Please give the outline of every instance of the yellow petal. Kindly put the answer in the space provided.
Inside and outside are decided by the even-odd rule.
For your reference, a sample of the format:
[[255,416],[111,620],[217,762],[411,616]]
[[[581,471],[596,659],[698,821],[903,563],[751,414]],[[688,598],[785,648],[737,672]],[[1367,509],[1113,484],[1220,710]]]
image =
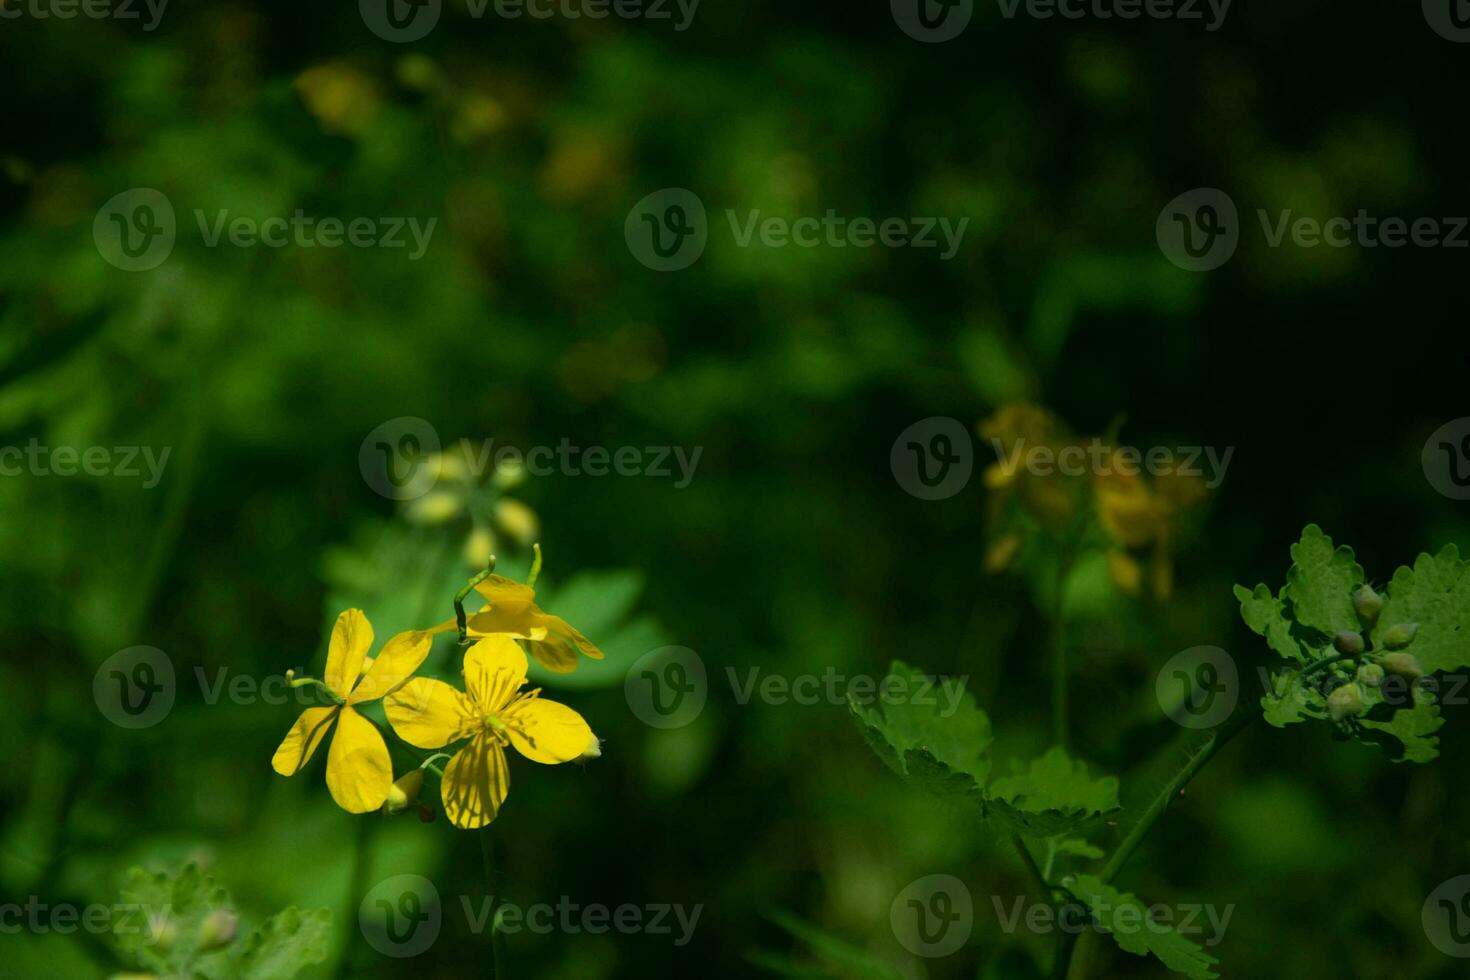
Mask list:
[[543,620],[548,618],[531,602],[506,601],[488,605],[467,618],[467,627],[471,632],[482,635],[507,634],[523,638],[544,636],[548,630]]
[[479,718],[469,698],[449,684],[429,678],[414,678],[387,697],[384,703],[385,713],[396,734],[405,741],[419,748],[436,749],[473,733],[479,728]]
[[495,738],[487,734],[476,738],[457,753],[446,767],[441,784],[441,795],[446,814],[455,826],[465,829],[473,829],[485,826],[494,820],[508,792],[509,781],[508,770],[502,746]]
[[380,808],[386,800],[393,781],[389,751],[378,729],[369,721],[349,706],[341,709],[341,718],[329,751],[326,778],[331,796],[343,809],[353,813],[366,813]]
[[348,704],[358,704],[381,698],[408,680],[423,662],[432,647],[432,636],[426,631],[410,631],[399,634],[388,641],[368,668],[366,673],[348,699]]
[[347,697],[362,672],[363,661],[372,644],[374,636],[373,629],[361,609],[349,609],[340,614],[334,626],[330,641],[324,681],[332,692],[343,698]]
[[533,603],[535,590],[524,584],[499,575],[492,575],[474,587],[490,603],[508,602]]
[[1110,578],[1119,590],[1129,595],[1137,595],[1141,584],[1142,570],[1137,561],[1125,552],[1118,550],[1111,550],[1108,556],[1108,570]]
[[338,710],[336,706],[306,708],[293,725],[273,756],[272,765],[276,772],[289,777],[300,771],[310,759],[329,730]]
[[552,764],[570,761],[582,755],[595,740],[593,733],[584,719],[574,710],[564,705],[534,697],[526,697],[517,701],[503,715],[511,743],[524,757],[540,763]]
[[526,681],[527,669],[526,655],[509,636],[493,635],[479,641],[469,648],[464,657],[465,690],[478,708],[487,713],[495,712],[509,705]]
[[564,637],[552,635],[539,642],[528,642],[528,651],[537,662],[548,670],[558,673],[572,673],[577,667],[577,651]]
[[551,633],[569,637],[577,646],[582,654],[594,660],[604,660],[605,654],[583,634],[558,616],[548,615],[543,618]]

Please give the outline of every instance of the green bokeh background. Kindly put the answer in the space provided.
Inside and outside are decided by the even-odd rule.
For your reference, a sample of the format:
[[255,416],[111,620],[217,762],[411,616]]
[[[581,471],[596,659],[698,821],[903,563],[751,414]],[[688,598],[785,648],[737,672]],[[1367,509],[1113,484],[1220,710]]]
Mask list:
[[[1022,584],[983,573],[986,493],[978,477],[954,498],[927,503],[904,492],[888,469],[898,432],[930,415],[974,423],[1011,400],[1044,402],[1086,434],[1120,422],[1125,444],[1236,447],[1227,478],[1180,544],[1175,597],[1162,606],[1101,591],[1075,619],[1071,656],[1078,754],[1122,779],[1125,806],[1147,799],[1179,752],[1152,693],[1155,670],[1178,650],[1211,643],[1253,665],[1262,646],[1239,621],[1231,584],[1281,581],[1290,541],[1311,520],[1354,547],[1374,580],[1447,542],[1470,548],[1468,511],[1425,481],[1418,457],[1430,432],[1467,412],[1463,250],[1267,247],[1254,214],[1464,215],[1463,49],[1430,32],[1417,8],[1236,5],[1219,32],[1176,21],[1007,20],[983,3],[963,36],[940,46],[908,39],[882,3],[704,2],[688,31],[656,22],[472,20],[456,0],[424,41],[395,46],[368,32],[353,4],[175,3],[157,28],[87,19],[0,21],[0,68],[8,90],[0,148],[0,445],[171,447],[164,480],[27,474],[0,478],[0,900],[107,904],[126,868],[199,862],[233,892],[249,925],[291,903],[335,910],[333,957],[306,977],[484,976],[487,942],[466,929],[456,897],[484,892],[478,842],[445,824],[343,814],[313,769],[288,782],[268,765],[295,707],[205,701],[194,671],[258,678],[320,666],[332,616],[362,602],[385,637],[422,595],[436,620],[447,616],[467,525],[414,526],[362,478],[357,453],[369,431],[398,416],[428,419],[445,442],[703,449],[694,480],[553,475],[515,489],[541,518],[548,594],[580,589],[563,614],[634,656],[669,642],[697,650],[713,682],[706,710],[687,728],[657,732],[631,714],[620,687],[559,692],[607,741],[603,759],[582,769],[512,761],[512,795],[496,826],[503,894],[517,903],[702,904],[692,943],[651,935],[509,936],[512,977],[750,976],[759,950],[826,975],[851,976],[770,921],[789,912],[917,977],[1003,976],[1002,950],[1047,958],[1048,937],[1002,935],[988,896],[1027,893],[1006,842],[902,788],[864,747],[841,705],[737,704],[725,672],[879,674],[893,658],[972,677],[1007,758],[1033,755],[1046,744],[1045,625]],[[1121,884],[1150,901],[1236,905],[1220,955],[1226,976],[1422,978],[1464,975],[1423,937],[1419,905],[1440,881],[1468,871],[1465,711],[1451,706],[1438,763],[1411,768],[1314,726],[1249,732],[1224,753],[1168,814]],[[414,216],[439,222],[421,261],[389,249],[205,248],[193,210],[236,215]],[[784,215],[969,217],[961,250],[736,247],[725,209]],[[444,936],[410,964],[376,955],[357,932],[357,853],[363,880],[422,873],[447,897]],[[889,930],[889,904],[908,882],[934,872],[958,875],[976,896],[976,929],[964,951],[938,961],[910,957]],[[1228,190],[1245,226],[1236,258],[1209,275],[1177,270],[1154,243],[1155,218],[1174,195],[1204,185]],[[635,261],[622,232],[633,203],[664,186],[694,189],[711,211],[710,246],[691,269],[658,274]],[[160,189],[179,212],[179,244],[155,271],[124,273],[101,259],[91,229],[102,203],[134,186]],[[154,728],[122,731],[96,710],[91,680],[107,656],[142,643],[167,652],[180,676],[176,707]],[[90,979],[125,969],[102,936],[22,933],[0,936],[0,975]],[[1159,964],[1111,951],[1097,976],[1165,976]],[[452,674],[452,644],[440,643],[428,669]]]

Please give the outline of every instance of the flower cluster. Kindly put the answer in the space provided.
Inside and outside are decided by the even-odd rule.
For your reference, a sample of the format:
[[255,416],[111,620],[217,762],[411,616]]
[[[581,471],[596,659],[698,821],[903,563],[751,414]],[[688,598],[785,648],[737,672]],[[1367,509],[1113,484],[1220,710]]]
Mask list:
[[[351,813],[400,812],[413,803],[426,768],[440,775],[443,807],[453,825],[469,830],[494,821],[509,789],[506,746],[536,763],[555,764],[598,755],[600,742],[578,712],[540,697],[540,689],[527,690],[528,653],[548,669],[564,673],[575,670],[579,653],[598,660],[604,656],[580,631],[536,606],[532,587],[488,574],[475,586],[488,603],[467,619],[462,672],[463,690],[438,680],[413,676],[429,655],[434,634],[456,628],[458,620],[396,635],[371,659],[374,631],[361,609],[341,612],[332,631],[323,679],[293,679],[293,685],[316,684],[334,704],[304,710],[277,749],[271,762],[276,772],[288,777],[301,771],[330,733],[326,775],[328,790],[338,805]],[[381,728],[357,709],[380,699],[394,734],[413,747],[437,751],[460,742],[456,751],[437,754],[395,781],[389,749]],[[433,761],[446,755],[450,759],[441,771]]]

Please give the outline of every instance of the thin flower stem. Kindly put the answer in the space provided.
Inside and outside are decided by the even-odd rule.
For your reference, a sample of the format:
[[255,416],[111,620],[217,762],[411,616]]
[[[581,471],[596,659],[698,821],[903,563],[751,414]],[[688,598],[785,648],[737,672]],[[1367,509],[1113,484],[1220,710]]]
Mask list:
[[1052,609],[1052,649],[1051,678],[1053,742],[1065,750],[1070,750],[1068,671],[1066,653],[1066,633],[1064,619],[1064,588],[1071,562],[1069,556],[1059,558]]
[[1012,843],[1043,899],[1049,904],[1053,904],[1052,888],[1049,884],[1045,875],[1037,864],[1022,838],[1014,833],[1011,837]]
[[487,564],[487,568],[469,579],[466,584],[456,595],[454,599],[454,605],[460,646],[467,645],[467,619],[463,603],[475,586],[481,583],[493,573],[496,563],[496,557],[491,555]]
[[496,922],[496,908],[497,902],[494,851],[492,825],[487,825],[481,829],[479,833],[487,890],[489,897],[488,919],[490,932],[492,976],[493,980],[505,980],[501,957],[501,944]]
[[1213,732],[1190,753],[1184,765],[1153,799],[1146,810],[1114,852],[1100,876],[1104,882],[1111,882],[1120,871],[1169,806],[1194,777],[1226,743],[1260,715],[1259,706],[1250,706],[1238,712],[1224,725]]

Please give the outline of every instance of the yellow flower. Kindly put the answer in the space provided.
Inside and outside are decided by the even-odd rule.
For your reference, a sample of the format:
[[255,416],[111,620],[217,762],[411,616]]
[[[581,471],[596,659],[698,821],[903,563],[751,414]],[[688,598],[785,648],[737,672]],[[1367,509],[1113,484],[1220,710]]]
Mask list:
[[1110,554],[1110,573],[1121,591],[1137,594],[1142,569],[1125,551],[1153,548],[1152,591],[1159,602],[1169,598],[1173,587],[1173,555],[1172,543],[1181,512],[1202,502],[1207,492],[1201,480],[1172,471],[1160,472],[1150,485],[1137,471],[1122,472],[1110,455],[1106,466],[1093,482],[1099,522],[1107,535],[1118,547]]
[[1075,445],[1062,437],[1058,420],[1044,408],[1025,404],[1013,404],[1000,407],[993,416],[977,424],[978,431],[997,453],[997,461],[987,467],[983,475],[985,486],[995,492],[994,501],[1002,503],[1011,492],[1016,492],[1026,510],[1042,523],[1054,529],[1068,525],[1076,512],[1080,481],[1054,466],[1046,473],[1029,472],[1025,462],[1038,450],[1047,453],[1052,460],[1060,460],[1063,450]]
[[363,611],[351,608],[339,615],[331,636],[323,685],[338,704],[304,709],[276,751],[271,763],[276,772],[289,777],[304,768],[335,722],[339,723],[328,754],[326,781],[333,799],[347,812],[364,813],[379,809],[388,797],[393,780],[389,751],[378,728],[354,707],[386,696],[403,684],[423,662],[431,646],[431,635],[424,630],[401,633],[388,641],[373,662],[366,659],[375,635]]
[[541,699],[539,689],[521,693],[527,678],[527,658],[509,635],[494,635],[478,641],[464,654],[464,693],[441,681],[415,677],[385,700],[386,714],[396,733],[410,744],[430,751],[463,739],[470,739],[447,763],[441,783],[441,794],[446,814],[455,826],[466,829],[482,827],[494,820],[507,794],[509,778],[504,749],[508,744],[528,759],[548,765],[579,759],[598,741],[583,718],[569,707]]
[[[534,589],[499,575],[492,575],[474,587],[488,602],[481,610],[467,617],[467,634],[473,638],[502,634],[525,641],[530,654],[546,669],[559,673],[570,673],[576,669],[578,650],[591,659],[602,660],[605,654],[583,634],[559,617],[543,612],[534,601]],[[433,628],[436,633],[457,628],[456,620],[449,620]]]

